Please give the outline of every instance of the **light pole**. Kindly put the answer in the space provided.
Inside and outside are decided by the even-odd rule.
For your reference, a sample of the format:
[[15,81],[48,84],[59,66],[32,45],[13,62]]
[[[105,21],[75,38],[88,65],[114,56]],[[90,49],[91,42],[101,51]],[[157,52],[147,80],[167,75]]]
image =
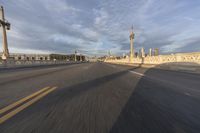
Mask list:
[[75,49],[75,63],[77,60],[77,51]]
[[2,5],[0,8],[0,27],[2,27],[3,35],[3,40],[2,38],[3,42],[3,49],[2,58],[3,60],[7,60],[9,57],[9,53],[7,40],[6,29],[9,30],[10,30],[10,23],[6,21],[5,17],[4,16],[4,10]]
[[135,35],[133,31],[133,26],[132,26],[130,34],[130,62],[134,61],[133,60],[134,54],[133,56],[134,52],[133,45],[134,41],[134,37]]

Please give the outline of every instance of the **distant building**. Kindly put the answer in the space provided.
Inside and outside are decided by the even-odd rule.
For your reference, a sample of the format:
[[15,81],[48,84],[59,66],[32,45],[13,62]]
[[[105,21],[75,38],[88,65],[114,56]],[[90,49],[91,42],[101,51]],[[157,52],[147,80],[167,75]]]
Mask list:
[[10,56],[11,59],[18,60],[50,60],[50,55],[46,54],[29,54],[15,53],[11,53]]
[[141,57],[144,58],[145,56],[145,51],[143,47],[141,49]]
[[75,61],[76,58],[76,61],[86,61],[86,57],[83,55],[79,55],[75,54],[77,55],[73,54],[69,54],[71,55],[67,55],[67,60],[71,61]]
[[68,55],[58,54],[50,54],[50,60],[59,60],[63,61],[61,60],[72,61],[85,61],[86,59],[87,58],[83,55],[72,54]]
[[139,50],[138,57],[140,58],[144,58],[145,56],[145,51],[143,47]]
[[152,48],[150,48],[149,51],[149,56],[152,56]]
[[[66,55],[62,54],[31,54],[15,53],[11,53],[10,55],[10,59],[17,60],[31,60],[29,61],[33,60],[37,61],[38,60],[55,60],[64,61],[62,60],[71,61],[75,61],[75,54]],[[76,55],[77,62],[78,61],[85,61],[85,56],[83,55]],[[1,56],[1,52],[0,54]]]
[[154,50],[154,56],[158,56],[159,54],[159,50],[160,49],[156,48]]
[[50,60],[66,60],[70,58],[66,55],[58,54],[50,54],[49,57],[50,55]]

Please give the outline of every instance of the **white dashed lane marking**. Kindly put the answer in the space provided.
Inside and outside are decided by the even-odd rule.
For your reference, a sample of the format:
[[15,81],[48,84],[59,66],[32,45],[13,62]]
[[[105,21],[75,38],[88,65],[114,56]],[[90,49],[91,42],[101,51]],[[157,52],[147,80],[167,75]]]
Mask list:
[[136,74],[140,76],[146,76],[144,74],[133,71],[130,71],[131,73]]

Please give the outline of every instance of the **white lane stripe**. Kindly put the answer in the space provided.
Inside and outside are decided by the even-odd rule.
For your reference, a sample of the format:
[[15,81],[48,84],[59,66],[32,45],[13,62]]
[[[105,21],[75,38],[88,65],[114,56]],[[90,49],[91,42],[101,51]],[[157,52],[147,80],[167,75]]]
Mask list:
[[191,96],[191,94],[187,92],[183,93],[188,96]]
[[146,76],[144,74],[133,71],[129,71],[132,73],[136,74],[140,76]]

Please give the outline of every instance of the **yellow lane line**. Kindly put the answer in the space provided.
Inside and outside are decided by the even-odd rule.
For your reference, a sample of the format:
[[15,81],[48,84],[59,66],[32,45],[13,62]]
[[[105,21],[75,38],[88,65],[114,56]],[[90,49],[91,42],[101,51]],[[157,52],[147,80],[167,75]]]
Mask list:
[[0,124],[1,124],[18,113],[31,105],[39,100],[43,97],[45,96],[56,89],[58,87],[54,87],[37,96],[31,100],[24,104],[12,111],[5,115],[0,118]]
[[33,97],[45,91],[51,87],[46,87],[42,89],[24,98],[23,98],[20,100],[14,103],[9,105],[2,109],[0,109],[0,115],[9,110],[20,104]]

